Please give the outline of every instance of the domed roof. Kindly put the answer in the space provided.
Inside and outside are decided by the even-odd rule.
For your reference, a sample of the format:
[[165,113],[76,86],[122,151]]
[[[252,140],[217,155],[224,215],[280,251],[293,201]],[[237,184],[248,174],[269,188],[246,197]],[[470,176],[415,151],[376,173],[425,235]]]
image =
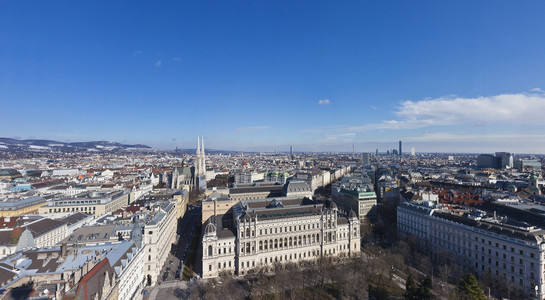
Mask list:
[[216,226],[211,222],[209,222],[206,227],[205,230],[205,235],[208,236],[215,236],[216,234]]
[[349,217],[352,218],[357,218],[357,217],[356,213],[352,210],[350,210]]
[[330,207],[332,208],[330,209],[337,209],[337,204],[336,206],[335,202],[332,202]]

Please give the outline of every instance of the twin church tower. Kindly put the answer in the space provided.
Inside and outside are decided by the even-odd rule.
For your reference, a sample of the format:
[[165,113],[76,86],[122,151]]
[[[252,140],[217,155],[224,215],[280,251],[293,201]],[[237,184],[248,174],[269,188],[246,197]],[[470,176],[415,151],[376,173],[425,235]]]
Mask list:
[[196,158],[195,165],[195,178],[197,178],[200,180],[205,180],[206,172],[205,156],[204,139],[201,135],[200,139],[199,140],[199,136],[198,135],[197,140]]
[[197,136],[197,142],[196,157],[194,162],[194,166],[185,166],[183,160],[181,166],[174,166],[172,173],[171,188],[192,190],[197,189],[202,191],[202,190],[206,189],[206,159],[205,155],[204,138],[201,136]]

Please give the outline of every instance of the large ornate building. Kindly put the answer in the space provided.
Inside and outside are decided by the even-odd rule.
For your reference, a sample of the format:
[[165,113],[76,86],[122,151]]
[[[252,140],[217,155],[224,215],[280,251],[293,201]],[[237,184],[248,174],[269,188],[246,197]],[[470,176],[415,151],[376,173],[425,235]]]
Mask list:
[[171,188],[176,189],[186,189],[190,191],[193,190],[195,181],[195,167],[189,166],[184,166],[183,164],[180,166],[174,166],[172,173],[172,177]]
[[203,246],[202,261],[203,278],[217,277],[221,271],[244,276],[249,270],[259,267],[267,267],[277,263],[296,262],[304,260],[312,260],[322,256],[352,255],[360,252],[360,222],[353,211],[349,216],[340,216],[335,204],[331,203],[328,207],[319,202],[306,198],[296,197],[285,197],[248,200],[239,201],[228,214],[213,216],[206,226],[203,235],[202,242]]
[[[430,201],[404,202],[397,207],[397,224],[399,236],[413,235],[432,251],[432,257],[436,260],[445,260],[453,266],[461,268],[463,272],[471,272],[479,276],[487,276],[494,279],[498,289],[509,287],[513,290],[508,298],[535,299],[545,299],[545,229],[515,220],[517,209],[497,206],[498,211],[506,214],[488,214],[483,211],[463,209],[451,209],[443,208]],[[541,223],[545,220],[545,216],[537,210],[529,213],[520,214],[529,222],[537,221]]]

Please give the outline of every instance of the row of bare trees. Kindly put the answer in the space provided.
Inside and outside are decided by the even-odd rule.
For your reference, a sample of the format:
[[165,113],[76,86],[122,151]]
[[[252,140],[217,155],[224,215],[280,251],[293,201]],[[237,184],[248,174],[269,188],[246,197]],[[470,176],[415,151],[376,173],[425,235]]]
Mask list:
[[322,299],[326,298],[347,299],[368,299],[368,283],[379,287],[391,280],[391,265],[392,257],[375,257],[367,259],[364,255],[350,258],[323,258],[313,261],[304,261],[297,263],[276,264],[269,268],[257,268],[244,277],[235,277],[223,272],[218,278],[206,281],[202,280],[194,283],[190,287],[188,293],[190,299]]

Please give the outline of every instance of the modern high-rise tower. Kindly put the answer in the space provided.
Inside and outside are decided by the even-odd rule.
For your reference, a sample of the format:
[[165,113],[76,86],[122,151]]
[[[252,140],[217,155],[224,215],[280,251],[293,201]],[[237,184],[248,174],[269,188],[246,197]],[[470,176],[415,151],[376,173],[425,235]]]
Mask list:
[[402,141],[399,141],[399,156],[402,156]]

